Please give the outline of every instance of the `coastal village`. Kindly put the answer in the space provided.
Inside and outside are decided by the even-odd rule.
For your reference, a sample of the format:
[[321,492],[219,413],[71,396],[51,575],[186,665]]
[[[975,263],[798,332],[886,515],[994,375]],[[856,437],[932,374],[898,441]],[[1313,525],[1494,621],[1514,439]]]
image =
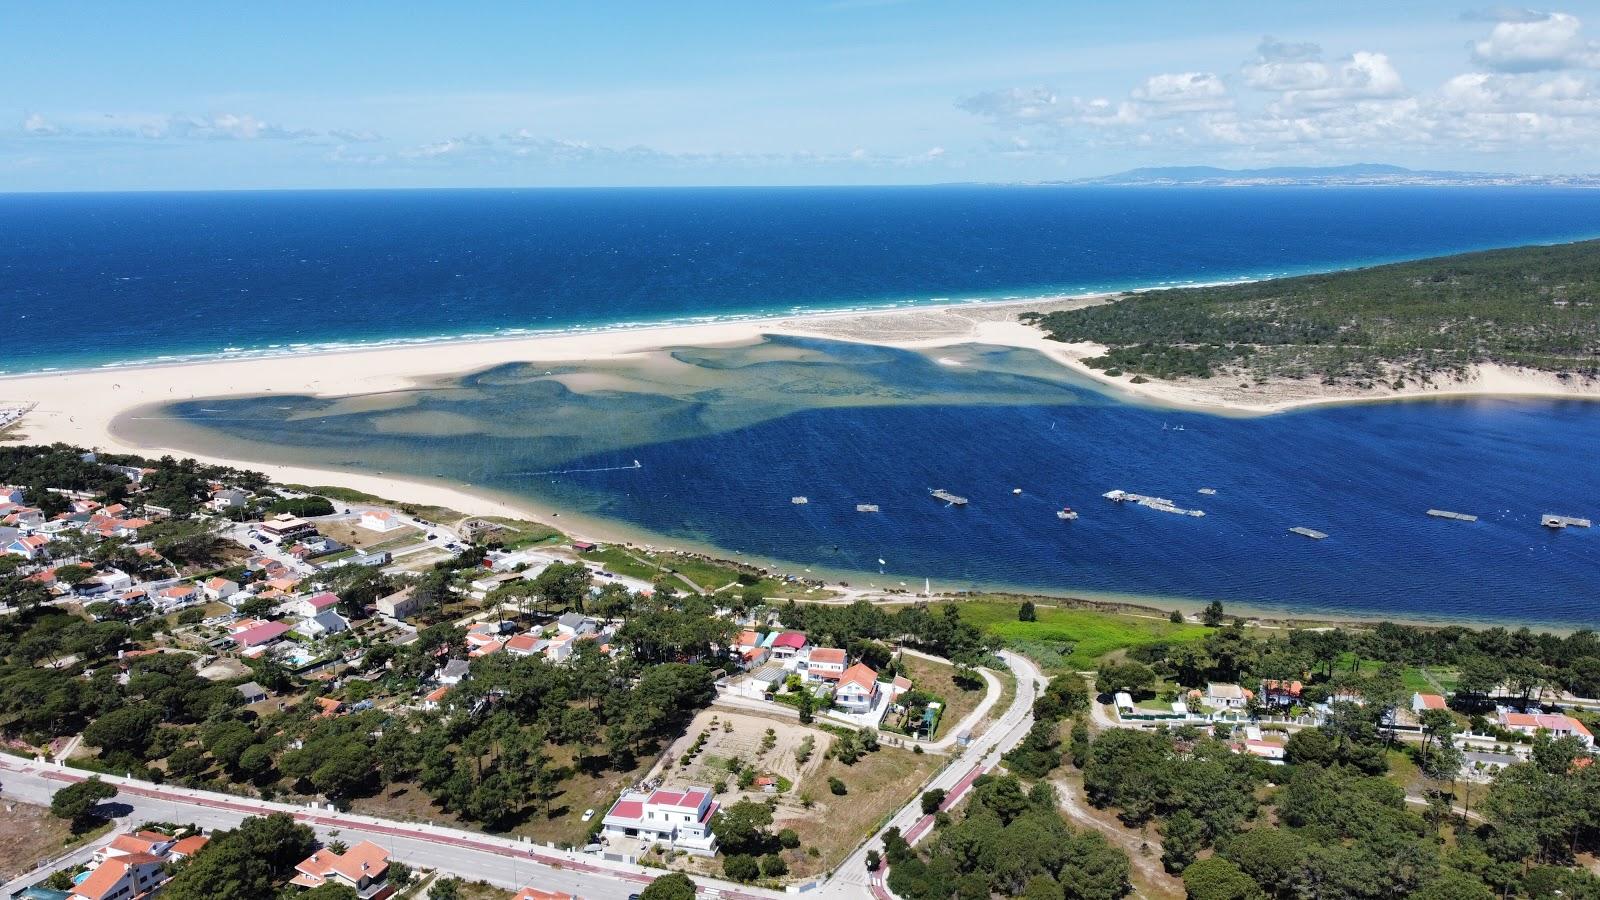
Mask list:
[[[1102,655],[1090,671],[1061,670],[1038,697],[1017,691],[1024,663],[958,617],[959,605],[885,594],[893,612],[827,586],[733,564],[571,539],[530,522],[453,515],[334,490],[272,485],[257,474],[172,460],[135,460],[59,446],[14,450],[8,468],[29,480],[0,486],[0,572],[6,587],[0,621],[31,624],[9,637],[12,689],[37,699],[0,717],[8,758],[105,779],[130,777],[284,805],[499,832],[598,864],[654,868],[747,884],[808,889],[853,871],[862,889],[887,889],[879,856],[857,871],[844,864],[896,809],[945,822],[955,801],[930,782],[962,770],[962,756],[1002,748],[1008,777],[1045,775],[1068,758],[1084,757],[1081,789],[1095,802],[1093,752],[1121,735],[1181,747],[1208,743],[1264,774],[1304,760],[1306,737],[1360,726],[1422,760],[1430,782],[1429,754],[1450,754],[1452,790],[1492,792],[1503,773],[1543,764],[1556,741],[1579,774],[1588,772],[1599,700],[1506,673],[1480,685],[1445,666],[1392,682],[1337,653],[1271,678],[1271,665],[1224,661],[1266,647],[1216,609],[1159,619],[1172,635],[1203,631],[1209,662],[1195,663],[1164,642]],[[92,839],[64,863],[33,870],[12,896],[80,900],[149,896],[204,859],[219,832],[183,819],[97,818],[91,804],[73,814]],[[290,842],[300,856],[281,876],[281,889],[347,888],[362,900],[406,895],[462,876],[369,840],[343,840],[327,829]],[[88,714],[49,710],[68,686],[74,694],[105,689],[133,704]],[[1077,824],[1121,842],[1128,835],[1115,818],[1079,813]],[[1130,882],[1161,889],[1177,882],[1168,869],[1135,865]],[[582,896],[534,879],[516,897]],[[901,849],[895,870],[919,872],[923,857]],[[1041,612],[1029,600],[1013,618],[1032,624]],[[976,763],[962,790],[987,779]]]

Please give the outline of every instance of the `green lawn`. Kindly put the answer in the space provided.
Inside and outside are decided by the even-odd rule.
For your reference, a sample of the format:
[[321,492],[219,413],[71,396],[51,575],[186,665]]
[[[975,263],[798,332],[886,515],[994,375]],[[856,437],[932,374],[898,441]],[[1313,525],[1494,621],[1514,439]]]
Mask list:
[[[1026,653],[1042,645],[1055,645],[1055,657],[1038,660],[1049,669],[1087,670],[1095,667],[1100,657],[1117,650],[1163,642],[1199,641],[1208,631],[1202,625],[1176,625],[1164,618],[1139,616],[1088,609],[1052,607],[1036,601],[1037,621],[1021,622],[1017,618],[1020,600],[976,600],[960,602],[963,618],[1001,637],[1010,645]],[[1063,644],[1071,644],[1070,650],[1064,651]]]

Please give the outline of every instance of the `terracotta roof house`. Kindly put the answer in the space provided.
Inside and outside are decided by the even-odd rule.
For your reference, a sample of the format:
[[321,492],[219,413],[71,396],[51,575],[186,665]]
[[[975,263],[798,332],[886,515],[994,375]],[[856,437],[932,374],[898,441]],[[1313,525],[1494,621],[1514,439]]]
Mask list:
[[130,853],[110,858],[101,863],[81,882],[76,885],[69,896],[74,900],[121,900],[138,897],[149,893],[167,880],[163,858],[147,853]]
[[297,875],[289,882],[302,887],[314,888],[326,883],[341,883],[355,890],[362,900],[372,900],[387,896],[393,890],[386,883],[390,854],[372,841],[363,841],[339,855],[327,848],[320,849],[296,866]]
[[858,662],[844,671],[840,677],[835,689],[834,702],[849,712],[864,712],[870,710],[876,702],[879,696],[878,673],[869,666]]
[[1446,698],[1441,695],[1436,694],[1414,693],[1412,700],[1412,711],[1419,714],[1427,710],[1447,710]]
[[265,622],[236,632],[231,636],[233,641],[241,648],[253,648],[267,645],[277,640],[290,630],[288,625],[277,622]]
[[848,655],[845,650],[834,648],[812,648],[808,654],[804,665],[806,678],[812,681],[834,681],[841,677],[848,663]]

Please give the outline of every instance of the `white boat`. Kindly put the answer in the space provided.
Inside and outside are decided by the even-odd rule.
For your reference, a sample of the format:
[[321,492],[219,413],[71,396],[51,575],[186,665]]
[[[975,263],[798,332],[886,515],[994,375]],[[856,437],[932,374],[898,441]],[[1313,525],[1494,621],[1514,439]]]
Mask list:
[[1021,495],[1024,491],[1020,488],[1014,488],[1012,492],[1013,495]]
[[1058,519],[1066,521],[1076,520],[1079,516],[1078,512],[1069,507],[1064,507],[1056,512]]

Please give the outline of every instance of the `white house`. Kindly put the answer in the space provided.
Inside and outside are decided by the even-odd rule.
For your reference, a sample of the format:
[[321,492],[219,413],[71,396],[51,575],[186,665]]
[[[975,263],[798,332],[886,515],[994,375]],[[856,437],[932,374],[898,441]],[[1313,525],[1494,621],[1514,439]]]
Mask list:
[[878,673],[869,666],[858,662],[844,671],[838,680],[833,702],[848,712],[861,713],[871,710],[879,696]]
[[1240,709],[1245,707],[1255,694],[1235,683],[1208,683],[1204,697],[1205,703],[1210,706],[1231,709]]
[[1413,694],[1411,706],[1413,713],[1419,715],[1428,710],[1447,710],[1447,703],[1443,696],[1436,694],[1427,694],[1418,692]]
[[315,617],[327,611],[336,609],[340,599],[331,592],[324,591],[301,598],[297,602],[295,612],[302,617],[307,618]]
[[302,618],[296,630],[309,637],[319,637],[342,632],[348,629],[348,623],[335,609],[329,608],[315,615]]
[[717,840],[710,828],[710,822],[718,807],[709,788],[693,786],[680,790],[659,788],[648,793],[637,791],[625,791],[603,818],[603,833],[613,837],[638,839],[701,855],[710,856],[716,854]]
[[804,652],[809,647],[806,635],[801,632],[787,631],[780,634],[770,632],[764,644],[770,649],[773,660],[787,660],[795,658]]
[[207,580],[203,586],[203,592],[208,600],[224,600],[238,592],[240,588],[238,584],[231,580],[218,576]]
[[558,632],[563,635],[576,636],[595,633],[598,627],[596,621],[579,613],[569,612],[559,617],[556,623]]
[[28,561],[36,560],[45,555],[45,549],[50,540],[47,535],[39,534],[18,537],[12,540],[4,549],[7,554],[19,556]]
[[220,511],[232,508],[240,508],[245,506],[247,502],[247,495],[240,490],[224,488],[212,492],[209,504],[213,509]]
[[1554,738],[1576,736],[1585,747],[1593,748],[1594,744],[1592,734],[1582,723],[1562,713],[1528,713],[1518,712],[1501,707],[1497,711],[1497,724],[1507,730],[1532,736],[1541,731],[1547,732]]
[[833,682],[841,678],[847,667],[848,655],[845,650],[834,648],[811,648],[804,662],[804,673],[806,680],[814,682],[828,681]]
[[199,590],[192,584],[185,583],[176,585],[160,590],[153,599],[154,604],[159,612],[165,613],[192,605],[201,599]]
[[406,523],[393,513],[386,510],[369,510],[362,513],[358,519],[359,527],[380,533],[384,533],[406,527]]

